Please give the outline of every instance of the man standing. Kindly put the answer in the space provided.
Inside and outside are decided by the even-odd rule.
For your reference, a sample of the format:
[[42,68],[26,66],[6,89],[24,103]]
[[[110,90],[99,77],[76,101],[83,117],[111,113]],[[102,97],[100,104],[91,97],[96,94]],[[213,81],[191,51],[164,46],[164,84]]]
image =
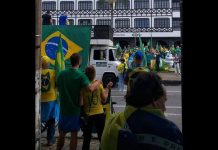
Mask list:
[[71,132],[70,150],[76,150],[77,144],[77,134],[80,129],[80,123],[79,125],[81,107],[79,106],[81,105],[80,98],[80,91],[83,89],[92,92],[97,89],[100,85],[101,81],[97,81],[97,80],[91,84],[90,83],[89,79],[87,77],[83,72],[79,70],[79,67],[81,63],[81,58],[79,54],[73,54],[70,58],[72,68],[62,71],[59,75],[57,81],[57,85],[60,96],[60,108],[59,129],[59,136],[57,144],[57,150],[61,150],[64,145],[66,133]]
[[148,71],[144,68],[143,63],[143,54],[141,50],[139,50],[135,52],[134,57],[134,61],[133,61],[131,66],[133,67],[131,68],[129,68],[126,73],[124,79],[124,84],[128,85],[127,86],[127,93],[129,92],[130,88],[131,85],[134,79],[135,77],[136,79],[137,74],[140,72],[146,72]]
[[61,14],[61,16],[59,18],[59,25],[67,25],[68,23],[67,17],[66,13],[65,13]]
[[53,23],[52,24],[52,19],[50,13],[50,11],[47,11],[45,15],[44,13],[42,16],[42,25],[52,25]]

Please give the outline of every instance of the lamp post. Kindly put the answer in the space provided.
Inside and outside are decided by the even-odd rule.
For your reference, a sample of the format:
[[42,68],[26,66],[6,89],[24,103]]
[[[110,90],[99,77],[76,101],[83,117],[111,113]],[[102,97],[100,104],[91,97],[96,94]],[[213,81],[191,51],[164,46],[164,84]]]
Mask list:
[[114,7],[116,0],[109,0],[109,4],[111,8],[111,28],[113,32],[113,13]]

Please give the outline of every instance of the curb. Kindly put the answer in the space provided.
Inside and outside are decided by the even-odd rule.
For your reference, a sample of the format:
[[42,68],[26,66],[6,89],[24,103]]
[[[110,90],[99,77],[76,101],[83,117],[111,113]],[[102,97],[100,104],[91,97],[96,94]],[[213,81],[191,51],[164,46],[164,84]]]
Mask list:
[[181,81],[179,80],[164,80],[162,81],[165,86],[167,85],[168,87],[169,85],[174,86],[181,85]]

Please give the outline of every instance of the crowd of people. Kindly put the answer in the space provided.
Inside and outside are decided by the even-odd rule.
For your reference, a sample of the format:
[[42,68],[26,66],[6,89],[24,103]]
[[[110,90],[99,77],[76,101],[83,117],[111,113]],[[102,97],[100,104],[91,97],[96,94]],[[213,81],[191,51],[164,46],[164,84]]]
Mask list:
[[[101,81],[95,79],[96,73],[94,66],[88,66],[83,73],[79,68],[82,61],[81,56],[77,53],[72,54],[70,58],[71,68],[66,69],[57,74],[54,70],[49,68],[50,62],[47,56],[42,56],[41,95],[41,114],[42,122],[44,122],[47,130],[47,145],[50,146],[56,143],[55,132],[55,125],[56,115],[58,112],[59,119],[58,125],[59,137],[58,135],[56,150],[61,150],[65,143],[65,137],[67,133],[71,134],[69,150],[77,150],[77,139],[78,131],[82,130],[84,136],[82,150],[90,150],[91,135],[95,127],[100,145],[99,150],[155,150],[164,149],[168,150],[173,149],[183,150],[183,141],[182,134],[178,127],[172,122],[166,119],[164,113],[166,110],[165,103],[167,99],[166,90],[163,84],[160,76],[153,71],[160,71],[161,58],[165,59],[168,54],[174,53],[176,67],[180,62],[181,52],[173,52],[164,48],[156,50],[152,48],[144,52],[141,50],[134,51],[126,50],[122,52],[119,58],[121,63],[117,68],[119,75],[119,81],[118,86],[119,90],[125,94],[126,106],[123,112],[113,114],[107,119],[103,108],[113,83],[110,81],[104,89]],[[43,20],[43,25],[52,25],[52,20],[49,11],[42,16]],[[59,19],[59,25],[68,25],[66,14],[62,14]],[[124,90],[124,83],[127,87],[127,91]],[[56,106],[60,106],[60,111],[58,111]],[[180,74],[180,69],[176,71]]]
[[[54,114],[56,111],[54,106],[58,104],[60,105],[60,111],[58,127],[59,135],[57,142],[57,150],[61,150],[64,146],[66,133],[71,133],[70,150],[76,150],[77,146],[77,137],[78,131],[82,128],[84,139],[82,149],[85,150],[90,150],[90,145],[91,135],[94,126],[97,132],[101,150],[124,150],[133,149],[133,147],[127,145],[130,143],[138,150],[147,149],[169,149],[173,146],[178,149],[182,149],[182,134],[176,125],[165,118],[164,113],[165,109],[165,103],[167,99],[166,92],[161,79],[155,72],[149,72],[141,65],[143,61],[143,53],[140,51],[136,51],[133,59],[132,68],[127,68],[123,58],[121,65],[126,69],[119,72],[125,71],[125,76],[122,72],[120,75],[127,87],[127,91],[125,96],[126,102],[126,107],[124,112],[112,114],[110,118],[106,120],[105,113],[102,106],[105,102],[108,96],[109,91],[114,84],[110,81],[104,89],[101,81],[95,79],[96,73],[94,66],[88,66],[83,73],[79,68],[82,60],[80,55],[76,53],[71,56],[70,59],[72,67],[61,72],[57,75],[57,79],[55,82],[55,74],[54,70],[48,68],[49,64],[48,58],[44,55],[42,58],[42,116],[43,120],[48,127],[47,134],[47,138],[48,146],[53,145],[56,141],[54,136],[55,132],[55,119]],[[140,139],[142,138],[148,139],[146,140],[148,141]],[[148,142],[153,139],[156,141]],[[56,100],[58,96],[60,100]]]

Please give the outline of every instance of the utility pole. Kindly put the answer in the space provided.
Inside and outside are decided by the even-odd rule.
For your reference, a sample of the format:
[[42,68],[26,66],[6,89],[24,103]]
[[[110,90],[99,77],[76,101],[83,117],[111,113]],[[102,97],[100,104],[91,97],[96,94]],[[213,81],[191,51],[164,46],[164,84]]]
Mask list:
[[41,0],[35,0],[35,28],[36,26],[35,31],[35,69],[36,67],[35,74],[35,149],[37,150],[41,150],[41,126],[40,111],[40,107],[41,89],[41,60],[40,53],[41,35],[41,31],[42,25],[41,20]]
[[152,41],[152,30],[153,22],[152,17],[153,7],[153,3],[152,5],[153,1],[154,0],[151,0],[151,41],[150,46],[151,44],[150,48],[154,47],[153,46]]
[[111,28],[113,32],[113,13],[115,2],[117,0],[115,0],[109,1],[109,4],[111,8]]

